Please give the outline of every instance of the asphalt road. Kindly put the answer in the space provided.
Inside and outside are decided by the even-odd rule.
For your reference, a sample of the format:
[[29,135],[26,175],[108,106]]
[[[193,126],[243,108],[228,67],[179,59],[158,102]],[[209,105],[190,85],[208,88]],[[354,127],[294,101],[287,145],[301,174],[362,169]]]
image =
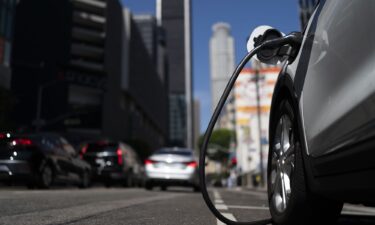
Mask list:
[[[55,225],[70,224],[74,225],[99,224],[139,224],[146,225],[150,224],[171,225],[181,224],[192,225],[211,225],[222,224],[211,215],[199,193],[194,193],[189,189],[178,188],[170,189],[164,192],[157,189],[153,191],[146,191],[142,189],[108,188],[97,187],[84,190],[72,188],[57,188],[50,190],[29,190],[21,188],[4,188],[0,189],[0,224],[23,225]],[[218,189],[211,191],[212,198],[216,205],[226,216],[239,221],[247,221],[257,219],[263,219],[269,217],[265,193],[259,191]],[[340,220],[340,225],[366,225],[375,224],[375,220],[368,216],[375,215],[375,210],[367,208],[347,205],[343,212],[352,216],[343,216]]]

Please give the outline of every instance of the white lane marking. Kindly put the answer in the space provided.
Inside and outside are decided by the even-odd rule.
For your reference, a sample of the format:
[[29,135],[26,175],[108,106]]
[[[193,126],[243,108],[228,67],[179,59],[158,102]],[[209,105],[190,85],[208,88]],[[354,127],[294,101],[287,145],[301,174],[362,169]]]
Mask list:
[[218,191],[216,190],[213,191],[214,197],[216,199],[221,199],[221,197]]
[[269,207],[261,206],[249,206],[233,205],[227,205],[228,208],[239,209],[243,209],[258,210],[269,210]]
[[[233,221],[237,221],[233,214],[229,213],[222,213],[223,216]],[[217,225],[226,225],[226,224],[217,219]]]
[[[218,191],[216,190],[213,191],[215,203],[216,210],[217,208],[220,211],[224,210],[228,210],[228,206],[225,205],[224,202],[221,197]],[[223,213],[221,212],[224,217],[228,218],[228,219],[233,221],[237,221],[233,214],[231,213]],[[225,225],[224,223],[217,219],[217,225]]]
[[221,210],[228,210],[228,207],[224,204],[215,204],[216,209]]

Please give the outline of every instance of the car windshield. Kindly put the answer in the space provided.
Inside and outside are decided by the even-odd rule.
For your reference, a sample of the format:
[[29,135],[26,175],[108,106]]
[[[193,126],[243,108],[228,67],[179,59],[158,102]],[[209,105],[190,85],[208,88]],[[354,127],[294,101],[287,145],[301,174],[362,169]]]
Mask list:
[[102,144],[95,143],[93,144],[88,144],[87,151],[88,152],[105,152],[103,151],[111,152],[115,152],[118,148],[118,144],[114,143],[110,143]]
[[193,155],[192,151],[186,150],[180,150],[166,149],[162,149],[155,152],[155,155],[161,155],[170,154],[184,156],[191,156]]

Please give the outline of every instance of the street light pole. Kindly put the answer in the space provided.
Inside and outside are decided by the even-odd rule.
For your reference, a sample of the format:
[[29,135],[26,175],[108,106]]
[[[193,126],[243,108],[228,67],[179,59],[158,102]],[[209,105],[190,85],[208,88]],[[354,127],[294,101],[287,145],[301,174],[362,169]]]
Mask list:
[[260,95],[259,83],[260,79],[259,71],[257,68],[255,71],[255,81],[256,87],[257,105],[257,109],[258,123],[259,141],[259,151],[260,165],[260,169],[261,177],[260,175],[261,181],[261,186],[264,187],[265,185],[264,167],[263,162],[263,152],[262,137],[261,118],[261,114]]

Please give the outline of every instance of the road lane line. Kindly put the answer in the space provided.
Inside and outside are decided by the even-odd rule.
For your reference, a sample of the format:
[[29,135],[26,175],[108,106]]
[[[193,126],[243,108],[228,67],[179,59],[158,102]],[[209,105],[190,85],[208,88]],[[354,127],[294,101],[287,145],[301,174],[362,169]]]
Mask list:
[[[215,204],[216,209],[220,211],[220,213],[222,213],[223,216],[233,221],[237,221],[233,214],[231,213],[224,213],[221,211],[226,210],[228,210],[228,206],[224,204],[224,202],[221,197],[221,196],[217,190],[214,190],[213,192],[214,196]],[[224,223],[217,219],[217,225],[225,225]]]
[[218,191],[216,190],[213,191],[214,197],[216,199],[222,199]]
[[221,210],[228,210],[228,207],[224,204],[215,204],[216,209]]
[[269,210],[269,207],[263,206],[249,206],[233,205],[227,205],[228,208],[238,209],[242,209],[257,210]]
[[[223,216],[233,221],[237,221],[233,214],[229,213],[222,213]],[[226,224],[217,219],[217,225],[226,225]]]

